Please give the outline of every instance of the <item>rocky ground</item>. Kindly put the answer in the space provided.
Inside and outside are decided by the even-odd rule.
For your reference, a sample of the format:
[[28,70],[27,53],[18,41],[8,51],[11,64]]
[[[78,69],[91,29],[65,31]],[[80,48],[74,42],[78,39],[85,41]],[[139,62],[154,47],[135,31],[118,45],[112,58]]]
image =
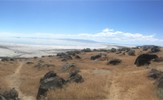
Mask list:
[[[153,50],[150,48],[145,49],[141,47],[141,48],[124,49],[118,50],[114,49],[108,50],[93,50],[85,49],[80,51],[76,51],[64,53],[60,53],[56,55],[43,56],[39,58],[36,57],[32,58],[7,58],[0,60],[0,97],[3,100],[10,100],[5,98],[12,98],[11,100],[63,100],[87,100],[85,99],[92,100],[148,100],[162,100],[163,87],[162,85],[163,75],[162,73],[163,69],[162,65],[163,63],[162,56],[163,58],[163,50],[161,47],[161,51]],[[138,57],[142,54],[151,54],[146,58],[142,58],[145,56]],[[156,70],[151,72],[152,68]],[[152,54],[153,58],[150,58]],[[153,55],[157,55],[155,58]]]

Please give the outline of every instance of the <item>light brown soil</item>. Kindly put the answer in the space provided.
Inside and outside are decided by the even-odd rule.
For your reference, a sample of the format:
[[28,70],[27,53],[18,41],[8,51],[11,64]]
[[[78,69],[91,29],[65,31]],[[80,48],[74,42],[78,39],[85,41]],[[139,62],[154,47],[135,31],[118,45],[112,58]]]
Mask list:
[[[60,58],[56,57],[46,57],[34,59],[33,58],[25,60],[19,60],[12,62],[0,62],[0,88],[6,89],[7,88],[15,88],[19,93],[21,100],[35,100],[38,91],[40,78],[46,73],[51,70],[55,71],[58,75],[66,79],[68,78],[68,73],[64,73],[60,70],[62,66],[67,63],[72,63],[79,67],[81,70],[80,74],[82,75],[85,81],[79,84],[73,83],[66,85],[63,89],[59,89],[54,91],[52,90],[48,92],[46,100],[56,100],[60,99],[65,100],[89,100],[117,100],[158,100],[156,94],[156,89],[154,83],[154,81],[149,79],[147,75],[151,68],[155,68],[163,71],[163,67],[162,66],[163,62],[159,63],[153,62],[148,66],[140,67],[136,67],[134,64],[135,58],[141,53],[141,49],[136,51],[136,56],[131,56],[112,53],[106,53],[109,60],[113,58],[118,58],[122,60],[121,64],[115,66],[111,65],[107,65],[107,60],[101,61],[96,61],[90,60],[90,56],[100,53],[98,52],[81,53],[79,56],[83,59],[76,59],[70,60],[66,62],[62,62]],[[46,68],[48,67],[38,69],[34,66],[41,61],[46,64],[52,64],[56,67],[52,67]],[[163,57],[163,51],[157,53],[158,56]],[[29,61],[34,63],[32,64],[25,64]]]

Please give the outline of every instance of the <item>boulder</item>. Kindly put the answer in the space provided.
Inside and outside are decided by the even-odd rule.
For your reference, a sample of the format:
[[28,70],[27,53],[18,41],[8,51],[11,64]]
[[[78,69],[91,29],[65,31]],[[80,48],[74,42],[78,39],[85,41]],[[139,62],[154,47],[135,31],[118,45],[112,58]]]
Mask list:
[[155,69],[151,69],[151,70],[148,75],[149,78],[154,79],[158,79],[162,74],[163,76],[163,72],[160,71]]
[[81,59],[82,58],[78,55],[75,55],[76,60],[77,59]]
[[72,59],[71,55],[70,55],[66,53],[58,53],[57,56],[61,58],[67,60],[65,61],[69,60],[73,60]]
[[80,53],[80,51],[76,50],[72,51],[68,51],[65,53],[72,56],[76,56],[75,55]]
[[161,58],[157,58],[152,61],[156,62],[163,62],[163,57],[159,57]]
[[163,75],[161,75],[161,76],[157,81],[157,93],[159,100],[163,100]]
[[61,67],[61,71],[65,72],[69,72],[76,71],[80,72],[80,69],[74,64],[66,64]]
[[26,64],[33,64],[33,62],[26,62]]
[[74,82],[79,83],[84,82],[84,81],[83,77],[79,74],[78,73],[80,72],[76,71],[72,71],[74,72],[69,73],[69,78],[68,82]]
[[53,89],[62,88],[65,83],[65,80],[64,79],[59,77],[60,76],[56,76],[58,75],[52,71],[49,71],[49,72],[45,74],[43,78],[41,78],[40,83],[39,89],[37,95],[37,100],[40,100],[41,98],[41,96],[46,96],[46,94],[49,89]]
[[157,46],[153,46],[151,49],[151,52],[154,53],[161,51],[159,50],[161,49]]
[[110,65],[109,64],[113,65],[117,65],[121,63],[122,61],[119,59],[113,59],[111,60],[106,64]]
[[135,50],[131,49],[127,52],[129,54],[127,55],[134,56],[135,56]]
[[158,100],[163,100],[163,72],[155,69],[151,69],[151,70],[148,75],[149,78],[157,80],[155,82],[155,83],[157,91]]
[[92,56],[91,57],[90,59],[92,60],[95,60],[103,56],[100,54]]
[[85,49],[80,50],[83,52],[91,52],[93,51],[89,48],[85,48]]
[[117,50],[119,51],[123,51],[126,52],[130,51],[130,48],[124,47],[121,48]]
[[38,69],[45,67],[55,67],[55,65],[51,64],[37,63],[39,64],[37,64],[33,67],[40,68]]
[[139,55],[136,59],[134,64],[136,64],[138,66],[149,65],[151,60],[154,59],[158,58],[158,56],[154,54],[143,54]]
[[98,54],[93,56],[92,55],[90,59],[92,60],[96,60],[103,61],[108,59],[107,55],[105,53],[102,53]]
[[8,91],[6,91],[2,93],[0,93],[0,100],[20,100],[18,97],[18,93],[15,89],[14,87],[13,89],[12,89]]
[[14,58],[6,57],[3,57],[2,56],[1,61],[5,62],[3,61],[14,61],[15,59]]
[[111,52],[115,52],[118,51],[114,48],[113,48],[109,51]]

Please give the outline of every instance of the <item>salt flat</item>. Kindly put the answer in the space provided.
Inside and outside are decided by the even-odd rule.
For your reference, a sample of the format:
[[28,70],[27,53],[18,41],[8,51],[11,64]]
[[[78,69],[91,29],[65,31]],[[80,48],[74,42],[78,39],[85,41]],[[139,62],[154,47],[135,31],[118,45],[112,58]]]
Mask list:
[[93,49],[97,49],[102,48],[102,49],[117,48],[117,46],[110,45],[108,46],[95,47],[91,46],[63,46],[47,45],[35,45],[19,44],[1,44],[0,47],[0,57],[33,57],[35,56],[40,57],[44,55],[54,55],[59,52],[62,52],[70,50],[79,49],[89,48]]

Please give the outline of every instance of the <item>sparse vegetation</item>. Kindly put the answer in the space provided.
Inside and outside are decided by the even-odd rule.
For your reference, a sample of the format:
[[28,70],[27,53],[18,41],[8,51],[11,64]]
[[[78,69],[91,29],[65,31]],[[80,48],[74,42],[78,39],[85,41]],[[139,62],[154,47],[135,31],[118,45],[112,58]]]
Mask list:
[[109,51],[114,52],[116,52],[116,50],[117,49],[113,48]]
[[128,55],[133,56],[135,56],[135,50],[131,49],[128,51]]
[[[136,98],[140,100],[157,100],[157,95],[156,95],[154,86],[151,80],[147,77],[147,73],[149,69],[137,67],[134,66],[134,62],[137,56],[137,54],[141,49],[135,49],[135,56],[122,55],[112,52],[108,52],[102,53],[102,57],[104,56],[106,59],[100,60],[100,58],[96,61],[90,60],[91,56],[98,55],[100,51],[93,51],[91,52],[79,53],[78,56],[83,59],[77,59],[74,55],[72,60],[67,60],[66,62],[62,62],[60,58],[56,56],[50,57],[47,56],[35,59],[31,58],[32,59],[19,59],[15,61],[11,61],[7,62],[0,61],[0,89],[7,90],[11,84],[7,77],[14,74],[21,62],[23,64],[17,77],[19,84],[19,88],[23,95],[28,97],[29,96],[36,98],[38,91],[40,79],[42,77],[49,71],[56,71],[57,75],[61,77],[65,80],[71,80],[70,73],[76,70],[76,67],[64,67],[69,69],[65,71],[61,70],[64,65],[69,64],[73,64],[76,66],[84,80],[82,83],[78,83],[72,82],[65,85],[60,89],[53,89],[48,91],[46,99],[49,100],[61,99],[65,100],[80,99],[84,100],[87,99],[106,99],[111,98],[116,99],[122,97],[126,100],[132,100]],[[163,62],[151,62],[150,67],[155,68],[161,69]],[[41,70],[33,66],[40,64],[38,63],[45,64],[55,65],[55,67],[41,67]],[[118,62],[117,67],[112,67],[112,64],[107,65],[106,62],[108,62],[116,59],[114,58],[119,58],[115,61]],[[156,55],[163,56],[162,52],[158,52]],[[136,94],[132,94],[131,90],[132,91]],[[34,98],[30,100],[35,100]]]

